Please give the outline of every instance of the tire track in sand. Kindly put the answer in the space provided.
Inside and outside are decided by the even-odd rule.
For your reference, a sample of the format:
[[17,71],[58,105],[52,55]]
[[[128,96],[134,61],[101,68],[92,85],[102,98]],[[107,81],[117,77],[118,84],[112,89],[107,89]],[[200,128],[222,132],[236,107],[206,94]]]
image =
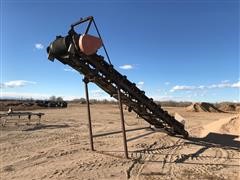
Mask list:
[[156,141],[152,144],[148,146],[149,147],[138,151],[133,152],[133,157],[137,157],[137,159],[134,159],[133,166],[134,167],[131,167],[130,171],[128,174],[128,178],[139,179],[139,178],[141,175],[143,168],[149,163],[146,161],[153,160],[155,156],[160,154],[165,153],[172,149],[175,143],[175,141],[170,138],[172,136],[166,135],[165,135],[158,140],[160,141]]

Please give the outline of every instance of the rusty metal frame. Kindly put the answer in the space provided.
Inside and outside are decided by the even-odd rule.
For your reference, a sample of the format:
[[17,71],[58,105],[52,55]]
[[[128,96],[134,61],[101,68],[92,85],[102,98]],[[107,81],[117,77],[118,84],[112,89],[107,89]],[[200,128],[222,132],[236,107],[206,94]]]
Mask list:
[[111,64],[111,61],[106,48],[104,44],[103,40],[99,31],[96,23],[93,17],[94,16],[89,16],[85,18],[80,18],[80,20],[72,24],[71,23],[71,28],[70,32],[74,32],[74,27],[86,22],[88,22],[87,29],[86,27],[85,34],[88,34],[89,31],[92,23],[93,21],[93,24],[97,32],[99,38],[101,39],[103,48],[104,48],[104,51],[107,57],[109,64]]
[[[41,117],[45,114],[44,113],[40,113],[26,112],[9,112],[11,113],[0,114],[0,119],[4,118],[5,116],[5,118],[10,117],[18,117],[18,124],[19,122],[19,118],[20,120],[21,116],[26,116],[28,120],[28,122],[29,124],[32,116],[37,116],[38,118],[38,124],[40,124]],[[5,126],[6,122],[7,124],[7,120],[6,118],[2,124],[2,126]]]
[[[103,56],[97,54],[90,55],[88,56],[81,52],[76,45],[76,41],[80,35],[74,31],[74,27],[84,22],[90,21],[86,31],[87,33],[91,25],[91,21],[96,25],[94,20],[92,16],[82,19],[78,22],[71,25],[71,28],[67,36],[63,37],[60,36],[46,49],[49,54],[49,59],[53,61],[54,57],[64,64],[67,64],[82,74],[87,78],[89,82],[92,82],[102,89],[112,97],[119,101],[120,101],[119,105],[123,103],[127,106],[129,111],[133,111],[150,124],[156,128],[160,128],[167,133],[171,135],[180,135],[186,138],[188,137],[188,133],[185,129],[184,125],[175,119],[175,117],[171,115],[166,111],[159,105],[154,102],[153,99],[146,96],[144,91],[140,90],[135,83],[131,82],[128,78],[117,71],[109,61],[109,63],[105,60]],[[91,122],[91,116],[89,110],[89,117]],[[73,46],[73,49],[68,49]],[[124,117],[122,118],[124,123]],[[90,136],[92,137],[92,133]],[[121,108],[120,111],[121,114]]]
[[88,86],[89,80],[86,78],[84,78],[83,81],[85,85],[85,89],[86,99],[87,105],[88,121],[89,133],[90,147],[93,152],[94,150],[93,135],[92,128],[91,113],[90,108],[89,95],[88,90]]
[[128,159],[128,149],[127,145],[126,132],[124,118],[123,108],[122,106],[121,93],[119,87],[118,89],[118,98],[119,106],[121,121],[122,130],[123,138],[124,151],[125,157],[126,158]]
[[[83,80],[83,81],[85,85],[85,92],[87,105],[88,123],[89,133],[90,149],[93,151],[95,151],[94,147],[93,136],[92,126],[91,115],[90,105],[88,89],[88,85],[89,81],[88,78],[85,77]],[[122,108],[121,93],[119,88],[118,90],[118,98],[120,114],[121,119],[121,123],[123,138],[124,152],[125,158],[129,159],[128,154],[128,149],[127,145],[126,132],[124,119],[123,106]]]

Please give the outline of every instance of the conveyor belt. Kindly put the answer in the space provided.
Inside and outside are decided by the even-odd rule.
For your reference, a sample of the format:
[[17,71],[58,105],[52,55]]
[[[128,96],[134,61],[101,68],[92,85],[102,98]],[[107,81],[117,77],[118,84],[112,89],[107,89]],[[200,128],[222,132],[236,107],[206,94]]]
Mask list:
[[[118,100],[117,90],[120,89],[122,102],[124,104],[127,106],[129,111],[133,111],[150,124],[157,128],[161,128],[170,134],[174,135],[175,134],[181,135],[187,138],[188,134],[184,127],[184,125],[178,121],[166,111],[165,111],[150,98],[146,96],[144,91],[140,90],[136,85],[127,79],[127,77],[118,72],[111,64],[104,60],[104,57],[96,54],[90,55],[88,56],[81,52],[77,46],[75,40],[80,36],[71,29],[68,36],[64,37],[57,37],[57,39],[48,47],[49,59],[52,60],[55,58],[64,64],[68,65],[85,76],[85,81],[89,81],[94,83],[107,93],[112,97]],[[60,41],[58,40],[64,41],[64,47],[60,47],[55,42]]]

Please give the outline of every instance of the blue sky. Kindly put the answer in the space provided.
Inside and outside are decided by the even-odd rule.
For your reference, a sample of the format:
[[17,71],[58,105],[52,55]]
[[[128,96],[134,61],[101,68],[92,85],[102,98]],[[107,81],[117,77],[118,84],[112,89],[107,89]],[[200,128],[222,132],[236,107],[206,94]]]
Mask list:
[[[67,99],[84,97],[84,87],[82,81],[83,76],[57,61],[52,62],[47,59],[46,48],[56,35],[66,35],[69,29],[70,24],[76,21],[81,17],[94,16],[114,67],[133,81],[151,97],[157,100],[198,101],[207,101],[211,102],[224,101],[239,101],[240,97],[239,89],[240,85],[239,42],[239,1],[229,0],[192,1],[188,0],[178,1],[165,0],[135,1],[78,1],[72,0],[68,1],[46,0],[1,0],[1,97],[21,97],[46,98],[52,95],[61,96]],[[90,84],[90,97],[100,99],[110,97],[103,92],[97,86]]]

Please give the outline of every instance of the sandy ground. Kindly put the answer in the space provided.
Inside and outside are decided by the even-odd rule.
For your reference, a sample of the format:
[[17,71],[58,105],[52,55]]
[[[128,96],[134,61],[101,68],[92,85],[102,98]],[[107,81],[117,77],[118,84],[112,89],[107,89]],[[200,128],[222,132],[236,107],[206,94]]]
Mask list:
[[[188,112],[183,108],[165,108],[171,112],[177,112],[185,118],[187,128],[191,136],[188,140],[176,137],[169,136],[162,132],[157,132],[150,129],[144,129],[127,132],[129,155],[130,159],[124,159],[122,133],[117,133],[121,128],[119,111],[117,105],[91,105],[94,135],[100,135],[94,138],[94,144],[96,151],[90,151],[89,146],[86,105],[71,105],[65,109],[54,109],[36,110],[33,112],[41,112],[45,113],[40,125],[36,126],[33,120],[30,125],[26,125],[27,120],[22,120],[16,125],[17,120],[9,120],[5,127],[1,127],[0,144],[0,180],[15,179],[104,179],[169,179],[240,179],[240,142],[236,140],[237,136],[232,134],[222,134],[218,132],[206,132],[206,127],[215,122],[222,122],[224,118],[231,118],[237,115],[226,113]],[[136,119],[134,113],[125,112],[126,130],[149,126],[141,119]],[[111,133],[107,136],[101,136],[106,132],[116,132]],[[207,135],[202,137],[202,131]]]

